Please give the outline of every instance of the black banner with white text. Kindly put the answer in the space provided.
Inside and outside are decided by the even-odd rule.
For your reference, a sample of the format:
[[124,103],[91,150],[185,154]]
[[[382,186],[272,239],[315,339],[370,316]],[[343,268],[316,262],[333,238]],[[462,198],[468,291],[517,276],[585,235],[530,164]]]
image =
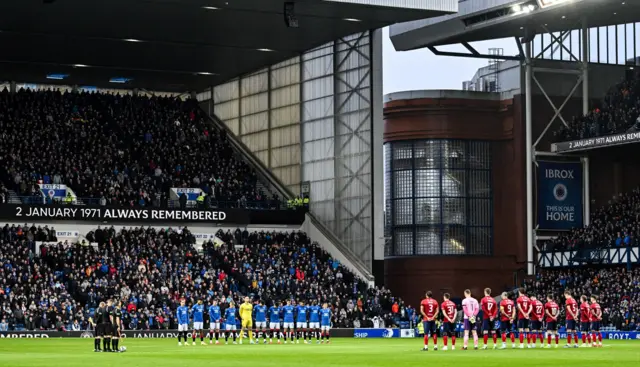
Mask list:
[[305,216],[303,210],[262,210],[240,209],[187,209],[183,210],[177,209],[147,208],[118,208],[104,207],[45,205],[26,205],[4,204],[0,206],[0,219],[8,221],[61,220],[97,222],[132,223],[143,222],[147,223],[154,222],[167,222],[194,223],[204,224],[208,223],[215,224],[219,223],[240,224],[302,224]]
[[[94,338],[95,335],[93,331],[8,331],[6,332],[0,331],[0,339],[6,338],[17,339],[36,339],[59,338]],[[142,338],[146,339],[153,338],[178,338],[178,330],[126,330],[121,333],[120,338],[124,339],[129,338]],[[343,337],[354,338],[354,329],[331,329],[330,332],[331,337]],[[191,332],[187,332],[188,339],[191,337]]]

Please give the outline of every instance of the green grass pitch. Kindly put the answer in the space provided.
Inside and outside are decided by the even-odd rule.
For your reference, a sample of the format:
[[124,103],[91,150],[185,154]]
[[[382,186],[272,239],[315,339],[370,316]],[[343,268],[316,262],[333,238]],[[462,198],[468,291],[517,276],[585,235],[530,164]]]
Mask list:
[[640,341],[605,341],[604,348],[496,350],[421,351],[422,339],[335,339],[328,345],[305,344],[269,345],[250,345],[178,346],[175,339],[123,339],[120,344],[127,347],[128,351],[120,354],[96,353],[92,351],[94,339],[0,339],[0,367],[31,367],[39,366],[54,367],[58,366],[69,367],[131,366],[162,367],[202,366],[208,363],[226,367],[242,366],[247,367],[339,367],[364,366],[379,367],[432,366],[444,367],[451,366],[472,366],[477,367],[506,365],[521,367],[529,366],[594,367],[600,366],[617,367],[627,367],[640,366]]

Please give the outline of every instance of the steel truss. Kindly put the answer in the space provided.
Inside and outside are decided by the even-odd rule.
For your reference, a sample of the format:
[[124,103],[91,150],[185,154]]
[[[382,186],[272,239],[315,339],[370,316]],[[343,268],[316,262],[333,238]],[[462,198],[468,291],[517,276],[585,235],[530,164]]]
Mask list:
[[[566,105],[575,94],[579,87],[582,86],[582,113],[586,115],[589,111],[589,31],[586,19],[583,19],[581,25],[580,49],[583,55],[577,55],[564,44],[571,32],[570,30],[564,31],[557,36],[552,33],[543,25],[539,26],[551,37],[551,42],[534,56],[532,50],[534,37],[525,37],[524,60],[521,65],[525,70],[525,118],[526,140],[526,164],[527,246],[527,273],[532,276],[535,271],[534,250],[537,240],[544,236],[538,236],[538,230],[534,223],[535,208],[534,203],[534,180],[533,167],[538,165],[537,161],[539,157],[559,156],[558,154],[545,151],[538,151],[537,147],[555,121],[559,119],[564,126],[569,127],[562,113]],[[550,97],[536,75],[543,73],[576,75],[576,80],[574,86],[561,104],[557,106]],[[532,89],[534,82],[555,113],[533,143],[532,128],[533,111],[532,98]],[[547,67],[536,67],[536,60],[543,59],[544,53],[550,49],[552,54],[561,50],[567,53],[571,61],[577,64],[576,68],[571,69]],[[586,156],[580,158],[583,166],[583,220],[585,226],[589,224],[590,213],[589,206],[590,199],[589,186],[589,160]],[[566,65],[566,61],[562,63]]]

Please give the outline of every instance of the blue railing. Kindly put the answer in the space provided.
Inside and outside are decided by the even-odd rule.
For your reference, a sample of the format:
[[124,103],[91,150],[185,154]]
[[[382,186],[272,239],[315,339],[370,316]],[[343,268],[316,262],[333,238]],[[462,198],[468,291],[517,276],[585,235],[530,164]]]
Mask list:
[[640,264],[640,246],[633,246],[619,247],[613,246],[613,247],[552,251],[543,251],[538,253],[537,262],[539,267],[546,268],[576,267],[591,264],[624,265],[629,269],[634,265]]

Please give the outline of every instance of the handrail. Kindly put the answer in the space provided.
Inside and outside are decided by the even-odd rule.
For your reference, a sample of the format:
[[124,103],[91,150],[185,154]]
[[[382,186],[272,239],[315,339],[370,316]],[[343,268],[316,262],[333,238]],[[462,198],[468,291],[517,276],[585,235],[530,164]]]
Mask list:
[[[296,196],[276,178],[260,160],[256,159],[254,155],[244,143],[233,134],[233,132],[214,114],[209,115],[206,111],[203,110],[213,124],[220,129],[226,132],[230,142],[235,148],[244,153],[245,158],[252,164],[259,174],[266,181],[286,199],[290,199]],[[331,231],[310,211],[307,213],[313,225],[334,244],[353,265],[365,276],[367,281],[372,281],[374,277],[361,260]]]

